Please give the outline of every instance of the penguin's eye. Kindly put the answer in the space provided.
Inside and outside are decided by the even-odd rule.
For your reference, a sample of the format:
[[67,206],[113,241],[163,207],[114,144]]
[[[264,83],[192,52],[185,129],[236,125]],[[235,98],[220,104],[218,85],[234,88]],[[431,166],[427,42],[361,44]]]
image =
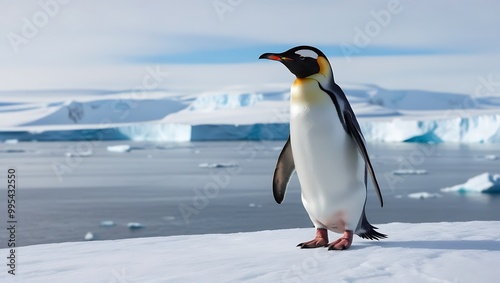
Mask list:
[[299,59],[301,60],[305,60],[305,57],[304,56],[300,56]]

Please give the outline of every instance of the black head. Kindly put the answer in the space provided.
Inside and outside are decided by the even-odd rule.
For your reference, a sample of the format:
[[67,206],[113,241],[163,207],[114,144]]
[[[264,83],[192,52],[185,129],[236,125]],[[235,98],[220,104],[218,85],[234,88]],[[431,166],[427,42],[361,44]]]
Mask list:
[[285,65],[297,78],[304,78],[317,73],[321,70],[317,60],[318,56],[326,57],[320,50],[314,47],[308,46],[298,46],[281,53],[265,53],[260,56],[259,59],[267,59],[279,61]]

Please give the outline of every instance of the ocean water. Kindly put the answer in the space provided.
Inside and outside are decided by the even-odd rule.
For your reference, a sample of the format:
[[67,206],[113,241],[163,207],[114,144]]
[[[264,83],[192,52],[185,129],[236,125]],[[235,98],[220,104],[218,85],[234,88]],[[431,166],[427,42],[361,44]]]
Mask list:
[[[305,227],[313,227],[301,203],[299,186],[296,176],[292,179],[283,204],[276,204],[272,195],[272,175],[276,160],[284,141],[201,142],[197,143],[156,143],[85,141],[81,142],[27,142],[0,145],[3,174],[0,183],[0,219],[2,228],[0,234],[0,247],[7,247],[7,169],[13,165],[17,171],[16,214],[17,221],[16,238],[18,246],[83,240],[86,232],[92,232],[97,240],[192,234],[223,233]],[[500,220],[500,195],[440,193],[440,188],[456,185],[484,172],[500,173],[500,159],[484,158],[488,155],[500,155],[500,145],[482,145],[395,143],[368,144],[386,205],[381,209],[371,184],[368,189],[367,216],[372,224],[394,222],[427,222],[485,220]],[[415,169],[426,170],[427,174],[420,175],[394,176],[391,172],[400,169]],[[408,194],[417,192],[439,193],[440,197],[425,199],[408,198]],[[120,153],[107,151],[107,146],[126,144],[130,146],[130,151]],[[126,225],[131,222],[141,223],[143,228],[130,230]],[[116,225],[109,227],[99,226],[102,221],[113,221]]]

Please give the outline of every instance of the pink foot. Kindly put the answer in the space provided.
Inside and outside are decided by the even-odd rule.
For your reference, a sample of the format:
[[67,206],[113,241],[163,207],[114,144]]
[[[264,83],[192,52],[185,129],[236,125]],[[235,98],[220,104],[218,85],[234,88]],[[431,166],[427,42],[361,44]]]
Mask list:
[[318,228],[316,232],[316,236],[313,240],[306,242],[298,244],[297,247],[300,247],[301,249],[308,248],[312,248],[323,247],[327,246],[328,240],[328,235],[327,230],[322,228]]
[[327,244],[328,250],[343,250],[347,249],[351,246],[353,239],[353,232],[349,230],[346,230],[343,235],[342,237],[331,243]]

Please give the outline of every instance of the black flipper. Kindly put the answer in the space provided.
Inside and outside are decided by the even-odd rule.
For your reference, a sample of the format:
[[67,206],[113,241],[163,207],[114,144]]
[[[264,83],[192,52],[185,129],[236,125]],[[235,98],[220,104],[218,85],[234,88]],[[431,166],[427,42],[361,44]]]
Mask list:
[[363,211],[361,219],[361,223],[360,227],[355,233],[362,238],[367,239],[373,240],[377,240],[387,238],[387,235],[375,231],[375,229],[379,229],[376,227],[371,225],[368,221],[366,217],[364,209],[363,210]]
[[344,117],[346,124],[348,130],[351,135],[358,146],[358,148],[365,162],[367,168],[372,180],[374,187],[379,199],[381,207],[383,207],[383,200],[381,192],[368,154],[366,148],[365,142],[363,137],[358,123],[355,117],[348,111],[344,111]]
[[291,176],[295,170],[294,162],[290,140],[290,137],[289,137],[282,150],[279,156],[274,173],[273,180],[273,194],[276,201],[279,205],[283,201],[286,190]]

